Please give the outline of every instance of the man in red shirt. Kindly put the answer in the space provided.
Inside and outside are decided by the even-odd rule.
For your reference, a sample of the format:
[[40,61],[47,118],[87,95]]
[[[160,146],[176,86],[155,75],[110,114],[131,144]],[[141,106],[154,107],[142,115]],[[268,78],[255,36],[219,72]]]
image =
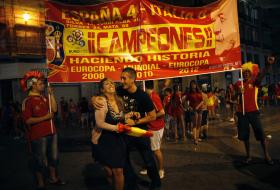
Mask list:
[[[154,105],[156,112],[156,120],[152,121],[148,124],[149,129],[153,131],[153,136],[150,138],[151,142],[151,148],[154,153],[159,165],[159,174],[161,179],[165,178],[164,177],[163,157],[162,153],[160,148],[164,130],[164,125],[165,125],[164,121],[164,117],[165,113],[161,100],[159,96],[154,90],[154,86],[153,81],[146,81],[145,85],[147,94],[149,95]],[[141,171],[141,174],[146,174],[147,172],[148,171],[145,170]]]
[[170,139],[170,132],[172,127],[174,127],[175,128],[177,124],[176,123],[175,119],[173,118],[172,113],[170,106],[170,102],[172,94],[172,89],[170,88],[165,88],[164,91],[164,96],[165,94],[163,101],[163,105],[165,112],[165,126],[166,132],[165,130],[167,140],[169,141]]
[[50,170],[50,183],[53,184],[60,185],[65,184],[58,176],[57,170],[58,160],[57,133],[52,119],[56,111],[57,113],[57,106],[53,91],[50,87],[47,92],[50,94],[51,112],[49,106],[49,99],[43,95],[45,88],[44,79],[44,75],[37,71],[31,71],[26,73],[24,77],[21,81],[21,85],[23,90],[28,92],[28,97],[23,101],[22,106],[22,115],[25,123],[27,127],[27,137],[30,145],[32,156],[33,167],[37,180],[37,185],[38,189],[45,189],[44,176],[44,172],[47,166]]
[[244,104],[245,114],[243,114],[242,105],[242,98],[243,97],[239,96],[239,102],[237,114],[238,118],[238,138],[243,141],[245,146],[247,158],[243,163],[248,164],[252,161],[251,160],[249,138],[250,132],[249,123],[252,127],[256,138],[256,140],[260,141],[264,152],[265,161],[270,165],[273,165],[273,162],[268,152],[268,143],[261,123],[259,110],[257,102],[258,94],[258,89],[265,74],[268,70],[270,65],[275,62],[275,57],[269,56],[267,59],[266,67],[260,74],[259,72],[258,65],[251,62],[242,65],[242,70],[244,78],[244,87],[242,88],[240,80],[236,85],[238,92],[244,96]]

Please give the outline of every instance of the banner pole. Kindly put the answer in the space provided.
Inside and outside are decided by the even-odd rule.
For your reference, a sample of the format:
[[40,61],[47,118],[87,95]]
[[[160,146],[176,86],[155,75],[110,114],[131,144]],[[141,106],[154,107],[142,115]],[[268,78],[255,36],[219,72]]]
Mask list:
[[[51,95],[48,91],[49,106],[49,113],[51,113],[52,106],[51,105]],[[50,120],[51,124],[51,132],[53,135],[54,130],[53,123],[53,119]],[[47,80],[47,86],[50,87],[50,84]]]
[[245,111],[244,100],[244,86],[243,79],[244,81],[243,76],[242,69],[240,69],[241,83],[241,88],[242,98],[241,96],[242,100],[242,109],[243,117],[245,115]]
[[145,81],[143,79],[143,91],[147,90],[146,89],[145,85]]

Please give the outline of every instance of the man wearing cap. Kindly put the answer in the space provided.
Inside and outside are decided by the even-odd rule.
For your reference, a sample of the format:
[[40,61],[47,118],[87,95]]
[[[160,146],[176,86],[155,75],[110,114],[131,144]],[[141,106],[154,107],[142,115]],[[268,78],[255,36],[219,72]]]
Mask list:
[[[27,138],[29,143],[32,156],[32,169],[34,170],[37,181],[37,189],[44,190],[45,188],[44,173],[45,175],[46,168],[49,168],[49,172],[50,176],[49,183],[55,185],[61,185],[65,184],[59,177],[57,172],[58,158],[58,154],[57,135],[55,126],[52,119],[56,111],[57,113],[57,104],[52,89],[48,87],[48,92],[50,95],[50,100],[45,96],[43,95],[45,88],[44,80],[44,75],[37,71],[31,71],[26,73],[24,77],[21,81],[21,86],[24,91],[28,93],[28,97],[23,101],[22,106],[22,115],[25,123],[27,127]],[[49,100],[51,105],[51,109],[50,111]]]

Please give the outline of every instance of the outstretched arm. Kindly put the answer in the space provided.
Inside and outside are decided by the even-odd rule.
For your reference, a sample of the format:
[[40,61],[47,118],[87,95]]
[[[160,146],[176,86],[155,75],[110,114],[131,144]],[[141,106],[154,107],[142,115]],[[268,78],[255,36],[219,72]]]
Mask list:
[[275,57],[273,56],[268,56],[266,62],[265,67],[258,75],[255,81],[255,85],[258,86],[260,86],[263,79],[268,72],[270,68],[270,64],[271,65],[275,63]]

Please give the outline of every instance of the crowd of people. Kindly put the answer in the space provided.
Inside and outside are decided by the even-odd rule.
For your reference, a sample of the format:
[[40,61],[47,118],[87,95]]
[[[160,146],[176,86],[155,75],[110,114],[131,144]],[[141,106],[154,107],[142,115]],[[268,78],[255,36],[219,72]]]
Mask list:
[[86,129],[90,129],[92,128],[94,124],[93,109],[92,104],[88,101],[86,97],[82,97],[77,104],[74,100],[70,98],[68,102],[65,98],[66,97],[61,97],[59,103],[60,109],[61,127],[74,127],[78,126],[81,128]]
[[[236,110],[237,101],[235,100],[237,96],[236,91],[233,84],[229,85],[226,91],[223,89],[216,88],[212,89],[210,85],[205,83],[201,85],[197,84],[196,80],[192,80],[189,85],[185,90],[185,92],[180,91],[180,84],[173,85],[173,89],[166,87],[168,88],[163,89],[163,102],[166,115],[165,116],[165,125],[166,131],[165,133],[167,140],[170,140],[171,136],[173,136],[175,141],[181,139],[186,142],[187,138],[193,139],[195,144],[204,139],[207,139],[208,131],[208,125],[209,121],[214,120],[226,120],[234,123],[235,114]],[[228,109],[226,113],[230,114],[221,114],[226,109]],[[178,131],[181,133],[180,138]]]
[[[101,164],[105,169],[108,181],[114,190],[133,190],[138,188],[138,177],[132,165],[130,155],[132,151],[138,151],[143,159],[144,164],[140,174],[147,175],[151,179],[150,190],[161,189],[161,180],[165,177],[164,158],[161,148],[162,139],[164,135],[168,141],[173,140],[177,142],[190,140],[196,146],[208,138],[209,123],[213,120],[217,122],[223,120],[236,123],[235,137],[244,142],[246,157],[243,163],[250,164],[252,160],[250,152],[250,145],[249,141],[250,131],[249,126],[252,126],[256,138],[260,143],[264,153],[264,158],[267,164],[274,165],[268,151],[268,138],[264,132],[260,117],[259,104],[264,105],[272,103],[278,104],[280,88],[278,84],[271,88],[260,85],[270,65],[275,62],[275,57],[269,56],[264,70],[259,72],[258,65],[251,63],[242,64],[242,72],[244,76],[243,84],[240,80],[235,84],[230,84],[226,90],[212,87],[208,84],[198,84],[196,80],[191,81],[188,87],[182,92],[179,85],[175,84],[172,89],[168,87],[162,89],[162,97],[155,91],[153,81],[146,81],[144,90],[136,85],[136,71],[131,68],[125,68],[121,74],[121,86],[117,87],[115,83],[109,78],[105,78],[99,82],[99,95],[92,97],[90,101],[83,97],[77,104],[71,98],[68,102],[63,96],[57,104],[52,87],[47,88],[49,97],[44,95],[45,87],[43,74],[37,71],[28,72],[21,81],[22,88],[28,94],[21,107],[19,103],[8,103],[1,111],[2,124],[7,134],[15,133],[16,137],[25,135],[28,141],[30,152],[32,156],[33,170],[37,180],[37,186],[39,190],[45,189],[45,178],[49,177],[49,183],[56,185],[62,185],[67,184],[60,177],[57,171],[59,164],[56,123],[55,119],[60,109],[61,127],[76,126],[92,129],[92,155],[95,161]],[[258,99],[258,90],[262,92]],[[50,170],[46,177],[46,169]],[[226,114],[221,113],[226,108]]]

